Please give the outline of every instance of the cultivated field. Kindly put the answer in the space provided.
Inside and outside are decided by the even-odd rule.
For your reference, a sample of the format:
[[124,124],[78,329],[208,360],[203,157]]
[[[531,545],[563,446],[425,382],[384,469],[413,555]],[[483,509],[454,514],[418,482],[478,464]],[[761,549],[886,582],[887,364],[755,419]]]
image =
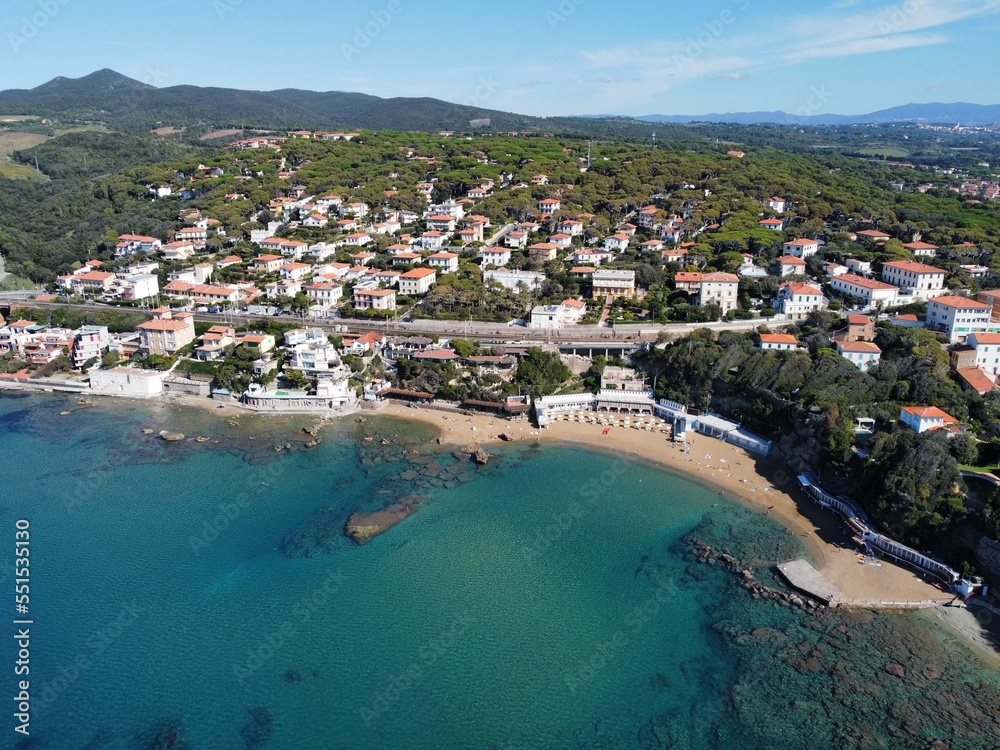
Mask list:
[[0,155],[6,156],[18,150],[27,149],[49,140],[48,136],[32,133],[10,132],[0,132]]
[[200,136],[200,140],[210,140],[220,138],[226,138],[240,135],[245,131],[237,129],[227,129],[225,130],[217,130],[206,133]]
[[28,166],[12,161],[9,155],[15,151],[30,148],[48,140],[47,136],[29,133],[9,132],[0,132],[0,176],[11,179],[49,179]]

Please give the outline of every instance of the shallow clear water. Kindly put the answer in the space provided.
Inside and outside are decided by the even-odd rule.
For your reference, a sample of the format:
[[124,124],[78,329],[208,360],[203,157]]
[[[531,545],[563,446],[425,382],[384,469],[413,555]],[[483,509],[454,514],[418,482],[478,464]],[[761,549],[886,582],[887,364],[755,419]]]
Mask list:
[[[795,536],[705,487],[640,463],[566,447],[504,446],[497,463],[476,471],[432,444],[428,428],[394,420],[342,421],[324,431],[322,445],[306,451],[300,421],[242,417],[230,427],[219,413],[181,413],[168,407],[107,402],[60,417],[72,400],[34,397],[0,399],[0,453],[4,466],[0,532],[7,535],[0,578],[9,587],[15,520],[31,521],[31,642],[32,748],[383,748],[926,747],[942,737],[953,747],[991,747],[996,739],[979,730],[963,738],[954,726],[989,726],[999,705],[996,678],[921,616],[809,615],[750,598],[729,572],[686,557],[689,534],[727,548],[767,577],[769,564],[802,553]],[[377,510],[410,493],[426,498],[419,512],[362,547],[343,536],[343,524],[352,512]],[[213,437],[209,442],[168,444],[154,437],[163,428]],[[940,705],[918,706],[942,697],[965,708],[952,716]],[[10,717],[0,732],[5,747],[18,746]],[[5,671],[16,657],[9,641],[0,653]],[[903,665],[905,679],[883,669],[889,659]]]

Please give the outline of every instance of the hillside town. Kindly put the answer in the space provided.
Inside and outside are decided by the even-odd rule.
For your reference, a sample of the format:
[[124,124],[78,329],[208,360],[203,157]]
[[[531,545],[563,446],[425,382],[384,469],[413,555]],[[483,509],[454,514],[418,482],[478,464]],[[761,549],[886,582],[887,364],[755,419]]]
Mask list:
[[[1000,331],[1000,294],[992,267],[972,262],[988,251],[970,241],[939,245],[924,241],[934,228],[909,227],[906,237],[881,230],[875,215],[838,223],[804,220],[797,201],[771,194],[757,200],[741,195],[741,211],[712,216],[705,212],[712,190],[691,180],[674,193],[652,194],[616,216],[583,211],[571,185],[532,171],[529,159],[520,173],[503,170],[442,201],[432,158],[407,148],[405,163],[421,165],[415,184],[395,183],[380,206],[350,193],[313,193],[301,180],[311,160],[289,155],[295,142],[361,144],[361,133],[299,133],[233,142],[227,162],[176,169],[172,182],[142,185],[145,201],[174,203],[181,226],[167,235],[116,234],[103,259],[94,258],[63,275],[36,302],[97,304],[120,310],[143,309],[151,319],[113,334],[99,324],[67,329],[30,319],[3,320],[0,342],[6,380],[23,380],[56,367],[88,372],[94,390],[156,391],[155,376],[112,375],[111,361],[154,369],[184,361],[223,363],[237,350],[253,351],[251,378],[235,396],[257,403],[278,378],[289,375],[327,406],[340,406],[391,381],[401,351],[418,361],[452,361],[473,377],[510,375],[515,358],[502,347],[475,346],[476,356],[458,356],[448,337],[434,342],[416,335],[410,345],[373,333],[351,336],[349,321],[383,321],[420,330],[422,320],[495,322],[505,341],[517,340],[517,330],[550,332],[564,337],[599,338],[639,325],[667,340],[684,331],[668,333],[663,324],[758,323],[760,347],[769,350],[797,350],[796,329],[824,310],[842,317],[843,329],[834,336],[836,353],[864,372],[878,365],[881,352],[875,340],[874,322],[931,331],[950,354],[956,379],[981,395],[995,389],[999,370],[994,339]],[[185,205],[208,191],[243,184],[246,192],[225,192],[224,206],[246,203],[251,184],[265,181],[266,168],[276,170],[279,194],[249,212],[251,225]],[[232,314],[257,317],[296,316],[308,336],[235,329],[225,321]],[[505,218],[497,212],[497,196],[516,196],[522,209]],[[380,366],[351,373],[344,356],[378,360]],[[747,229],[742,253],[728,249],[736,222]],[[394,207],[393,198],[403,192],[418,197],[420,210]],[[584,175],[593,167],[589,147],[573,169]],[[200,373],[225,393],[230,388],[203,365]],[[196,331],[195,318],[222,322]],[[486,172],[492,160],[473,150]],[[258,154],[252,164],[239,161],[247,151]],[[110,384],[117,377],[130,379],[129,388]],[[728,159],[743,160],[745,152],[730,152]],[[227,167],[241,171],[226,180]]]

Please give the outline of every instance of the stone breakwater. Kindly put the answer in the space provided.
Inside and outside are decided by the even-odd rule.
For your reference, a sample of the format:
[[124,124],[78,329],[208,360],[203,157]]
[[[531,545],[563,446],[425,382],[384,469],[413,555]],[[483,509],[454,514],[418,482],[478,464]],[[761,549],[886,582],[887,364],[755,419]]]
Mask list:
[[711,565],[722,566],[738,576],[741,580],[741,587],[755,599],[769,600],[781,606],[796,608],[814,614],[821,614],[826,608],[808,597],[804,598],[793,593],[773,588],[758,580],[752,569],[724,550],[718,550],[711,545],[695,537],[688,540],[689,549],[685,559]]

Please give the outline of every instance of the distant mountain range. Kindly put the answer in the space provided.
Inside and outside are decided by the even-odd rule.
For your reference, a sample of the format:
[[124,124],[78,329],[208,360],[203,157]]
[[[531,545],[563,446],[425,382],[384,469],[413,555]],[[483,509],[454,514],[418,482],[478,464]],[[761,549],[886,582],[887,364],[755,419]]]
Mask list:
[[973,126],[984,126],[1000,122],[1000,105],[983,105],[964,103],[930,103],[926,104],[907,104],[866,114],[852,115],[823,114],[813,115],[790,114],[782,111],[760,112],[716,113],[695,116],[675,115],[646,115],[634,118],[641,121],[653,123],[689,123],[694,122],[756,124],[770,123],[790,125],[839,125],[905,123],[958,124]]
[[253,91],[183,85],[158,88],[106,69],[75,79],[58,77],[35,88],[0,91],[0,115],[36,115],[70,121],[104,122],[110,127],[127,131],[147,131],[160,125],[195,128],[237,127],[271,129],[380,129],[433,131],[442,130],[549,131],[623,135],[646,138],[655,124],[726,123],[741,125],[772,123],[788,125],[839,125],[925,122],[943,124],[986,125],[1000,121],[1000,105],[950,104],[909,104],[864,115],[822,115],[802,116],[781,112],[724,113],[693,116],[673,115],[647,115],[639,117],[612,115],[542,118],[452,103],[432,98],[384,98],[352,92],[318,92],[296,89]]
[[207,88],[185,85],[159,88],[140,82],[107,68],[77,79],[58,77],[36,88],[0,91],[0,114],[25,114],[103,122],[127,130],[149,130],[161,124],[176,126],[242,126],[272,129],[295,128],[322,129],[361,128],[411,130],[470,129],[470,123],[499,130],[535,129],[544,123],[544,119],[455,104],[429,98],[382,98],[358,93],[338,92],[316,92],[293,89],[270,91],[249,91],[221,88]]

